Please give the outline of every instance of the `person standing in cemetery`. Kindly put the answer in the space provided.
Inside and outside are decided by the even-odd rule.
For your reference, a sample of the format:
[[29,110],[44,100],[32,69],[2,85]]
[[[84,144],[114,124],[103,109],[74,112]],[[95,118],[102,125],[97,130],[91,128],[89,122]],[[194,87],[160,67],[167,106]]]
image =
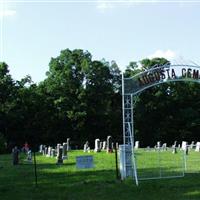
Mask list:
[[16,145],[12,150],[13,164],[14,165],[18,165],[19,163],[19,151]]

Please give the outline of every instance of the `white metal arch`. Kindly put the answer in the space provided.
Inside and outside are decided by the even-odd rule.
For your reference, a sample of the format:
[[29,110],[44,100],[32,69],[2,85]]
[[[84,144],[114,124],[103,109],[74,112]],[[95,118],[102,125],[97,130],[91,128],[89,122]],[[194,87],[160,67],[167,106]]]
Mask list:
[[[138,185],[137,168],[135,160],[134,149],[134,120],[133,101],[133,97],[138,94],[147,89],[164,83],[183,81],[186,82],[195,82],[200,83],[200,66],[196,65],[176,65],[166,64],[166,65],[150,68],[150,69],[137,74],[129,78],[125,78],[122,74],[122,98],[123,120],[123,132],[124,154],[124,161],[123,165],[125,168],[125,176],[132,174],[134,178],[137,186]],[[132,162],[128,164],[125,151],[125,146],[129,146],[131,149],[131,154]],[[132,170],[132,173],[129,171]]]

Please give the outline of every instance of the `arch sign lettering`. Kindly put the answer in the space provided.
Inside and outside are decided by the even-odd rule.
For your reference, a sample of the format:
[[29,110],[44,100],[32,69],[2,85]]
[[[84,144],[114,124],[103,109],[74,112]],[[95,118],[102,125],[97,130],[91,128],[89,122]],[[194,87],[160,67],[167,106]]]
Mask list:
[[124,78],[124,93],[127,94],[132,94],[134,95],[146,89],[159,84],[167,82],[184,81],[200,82],[200,67],[198,66],[184,65],[164,65],[164,66],[153,68],[138,74],[130,78]]
[[[196,82],[200,83],[200,67],[191,65],[172,65],[168,64],[163,66],[155,67],[140,73],[130,78],[124,78],[122,74],[122,100],[123,106],[122,104],[123,112],[123,131],[124,153],[122,167],[123,165],[123,177],[121,178],[125,178],[128,176],[132,175],[135,180],[136,184],[138,185],[137,169],[135,161],[134,150],[134,122],[133,101],[133,97],[146,89],[163,83],[181,81],[187,81]],[[126,147],[131,148],[132,151],[126,151]],[[132,160],[131,164],[127,162],[131,158]]]

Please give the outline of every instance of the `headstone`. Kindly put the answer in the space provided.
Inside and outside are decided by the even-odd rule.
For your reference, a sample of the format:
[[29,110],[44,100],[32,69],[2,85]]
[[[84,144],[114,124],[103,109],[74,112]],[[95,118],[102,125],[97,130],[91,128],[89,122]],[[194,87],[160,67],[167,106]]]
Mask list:
[[116,146],[117,151],[119,149],[119,145],[117,141]]
[[96,152],[100,152],[101,151],[100,146],[100,140],[99,139],[95,139],[95,147],[94,151]]
[[88,153],[90,153],[90,147],[87,148]]
[[119,144],[120,143],[116,142],[116,149],[119,149]]
[[161,148],[161,142],[159,140],[157,143],[157,147],[156,145],[157,149],[159,149]]
[[12,150],[13,161],[13,165],[18,165],[19,163],[19,151],[17,147],[15,146]]
[[48,148],[46,147],[45,146],[44,155],[47,155],[48,153]]
[[177,153],[177,149],[175,145],[172,145],[172,153],[175,154]]
[[138,149],[139,147],[139,141],[135,141],[135,149]]
[[84,145],[84,152],[88,152],[89,148],[88,150],[89,146],[89,142],[87,140],[86,143]]
[[188,155],[188,143],[186,141],[182,141],[181,149],[183,150],[186,155]]
[[167,151],[167,143],[163,143],[162,148],[163,151]]
[[39,147],[39,153],[42,153],[43,151],[43,147],[42,143]]
[[187,142],[186,141],[182,141],[181,149],[185,151],[186,151],[187,146]]
[[30,149],[27,153],[27,161],[32,162],[32,153]]
[[190,145],[190,149],[193,149],[194,147],[194,141],[192,141]]
[[114,148],[114,143],[112,141],[111,145],[112,151]]
[[112,143],[112,138],[113,137],[109,136],[107,138],[107,153],[112,153],[113,152]]
[[62,156],[63,161],[65,159],[67,159],[67,143],[63,143]]
[[52,148],[51,151],[51,157],[55,157],[56,155],[55,149]]
[[51,151],[52,147],[49,146],[47,152],[46,157],[50,157],[51,155]]
[[67,151],[71,150],[70,143],[70,138],[67,138]]
[[177,145],[177,141],[174,141],[174,147],[178,146]]
[[94,166],[93,160],[93,156],[77,156],[76,159],[76,167],[80,169],[91,168],[95,167]]
[[103,142],[100,142],[100,150],[102,150],[103,144]]
[[59,144],[57,144],[57,164],[63,164],[62,153],[62,146]]
[[198,152],[200,152],[200,142],[197,142],[196,145],[195,151]]
[[105,150],[106,150],[106,141],[103,141],[103,145],[102,149]]
[[42,148],[42,154],[45,155],[45,145],[43,145]]

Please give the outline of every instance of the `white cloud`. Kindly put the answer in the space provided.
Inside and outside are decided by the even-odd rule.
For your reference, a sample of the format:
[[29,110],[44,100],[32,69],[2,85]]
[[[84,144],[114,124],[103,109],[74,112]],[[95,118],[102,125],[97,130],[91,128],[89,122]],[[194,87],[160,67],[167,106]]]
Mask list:
[[14,10],[3,10],[5,11],[0,11],[0,16],[12,16],[16,14],[16,11]]
[[148,56],[149,60],[150,59],[158,57],[162,57],[167,59],[168,60],[174,59],[178,56],[177,55],[174,51],[170,50],[162,51],[164,50],[158,50],[156,51],[151,55]]
[[104,12],[113,8],[114,6],[114,5],[108,2],[103,2],[99,1],[98,3],[97,1],[97,6],[96,7],[100,12]]

